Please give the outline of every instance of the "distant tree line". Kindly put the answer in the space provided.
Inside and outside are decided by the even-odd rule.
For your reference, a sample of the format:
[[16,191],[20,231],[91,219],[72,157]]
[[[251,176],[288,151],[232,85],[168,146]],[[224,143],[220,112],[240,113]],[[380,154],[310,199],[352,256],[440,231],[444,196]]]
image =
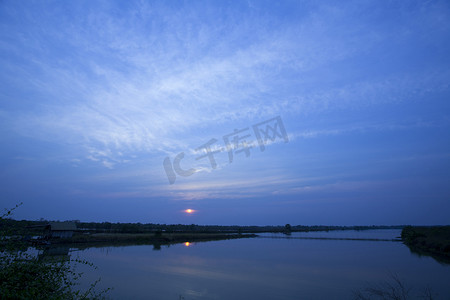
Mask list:
[[[337,226],[317,225],[313,226],[299,225],[291,225],[289,224],[277,226],[244,226],[232,225],[228,226],[218,225],[200,225],[192,224],[188,225],[182,224],[127,223],[97,222],[84,222],[76,221],[76,225],[79,231],[93,232],[116,233],[145,233],[162,231],[163,232],[203,232],[207,233],[218,232],[243,233],[274,232],[297,232],[320,231],[347,230],[393,229],[402,229],[405,225],[393,226]],[[46,220],[33,221],[25,220],[2,219],[0,223],[0,229],[3,228],[13,229],[13,232],[18,235],[29,235],[41,233],[44,226],[50,222]]]

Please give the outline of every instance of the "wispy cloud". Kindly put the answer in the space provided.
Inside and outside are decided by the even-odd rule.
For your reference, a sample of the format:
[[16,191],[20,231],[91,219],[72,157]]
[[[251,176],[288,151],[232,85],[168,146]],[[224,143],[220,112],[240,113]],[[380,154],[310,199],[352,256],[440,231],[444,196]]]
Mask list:
[[366,122],[359,124],[352,124],[345,126],[335,126],[338,128],[316,129],[310,129],[297,132],[293,132],[289,134],[289,140],[316,138],[321,137],[342,135],[343,134],[351,134],[360,133],[360,134],[376,132],[397,131],[430,128],[438,128],[448,126],[448,120],[443,119],[441,120],[430,121],[414,120],[403,120],[400,122],[396,121],[386,122]]
[[[186,16],[182,19],[168,13],[171,9],[164,6],[149,7],[143,3],[125,13],[122,18],[115,18],[104,12],[93,12],[73,23],[66,21],[58,30],[50,28],[46,35],[33,30],[26,39],[20,38],[22,44],[28,43],[35,53],[28,51],[24,55],[35,69],[25,66],[20,69],[9,62],[11,72],[24,75],[25,81],[45,97],[51,100],[42,103],[39,110],[25,111],[16,116],[15,127],[23,134],[44,139],[82,145],[89,153],[93,147],[97,149],[97,160],[110,167],[120,151],[137,152],[142,151],[171,153],[188,147],[190,142],[183,133],[226,122],[249,119],[258,120],[282,113],[309,114],[330,110],[350,108],[406,100],[412,96],[438,90],[446,90],[448,74],[446,70],[415,74],[398,74],[382,79],[361,80],[341,87],[315,87],[310,91],[301,86],[309,86],[304,77],[321,70],[325,66],[348,60],[363,54],[390,37],[379,33],[367,36],[361,35],[366,29],[364,23],[345,34],[334,36],[333,24],[341,22],[348,12],[330,9],[325,5],[320,9],[324,15],[310,14],[300,23],[289,22],[270,28],[269,20],[250,18],[244,22],[233,19],[228,22],[226,30],[219,25],[197,21],[190,23],[195,29],[190,33],[182,20],[199,17],[199,11],[185,7]],[[69,54],[62,54],[51,62],[45,52],[47,47],[56,42],[71,50]],[[165,28],[147,27],[146,17],[169,24]],[[298,96],[281,91],[293,85],[298,87],[295,92]],[[327,16],[334,21],[330,24],[322,22]],[[242,42],[252,32],[254,37]],[[87,33],[84,28],[97,28]],[[29,19],[29,27],[37,20]],[[67,58],[72,62],[68,69]],[[350,28],[354,25],[341,23]],[[138,15],[145,19],[130,17]],[[38,77],[35,68],[42,74]],[[164,18],[158,12],[163,12]]]

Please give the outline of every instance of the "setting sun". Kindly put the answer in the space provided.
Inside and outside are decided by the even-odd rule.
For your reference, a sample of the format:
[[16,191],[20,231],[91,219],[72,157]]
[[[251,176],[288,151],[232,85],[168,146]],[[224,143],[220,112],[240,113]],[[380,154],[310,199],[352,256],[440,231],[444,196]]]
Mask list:
[[191,209],[186,209],[185,212],[189,214],[191,214],[195,212],[195,210]]
[[188,246],[189,248],[190,244],[189,242],[185,242],[184,244],[187,248]]

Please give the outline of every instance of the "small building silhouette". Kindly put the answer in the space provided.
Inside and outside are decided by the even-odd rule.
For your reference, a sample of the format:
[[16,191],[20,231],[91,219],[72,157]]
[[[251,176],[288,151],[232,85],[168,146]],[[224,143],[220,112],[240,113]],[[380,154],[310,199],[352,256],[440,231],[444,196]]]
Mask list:
[[73,234],[77,229],[75,222],[50,222],[47,228],[49,232],[50,237],[55,238],[70,238],[74,235]]

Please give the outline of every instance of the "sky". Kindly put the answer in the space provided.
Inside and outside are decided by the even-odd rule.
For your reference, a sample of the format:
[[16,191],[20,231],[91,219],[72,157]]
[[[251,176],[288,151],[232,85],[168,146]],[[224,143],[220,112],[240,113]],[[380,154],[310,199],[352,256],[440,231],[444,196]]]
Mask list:
[[253,225],[386,225],[408,224],[417,225],[450,224],[450,4],[446,1],[62,1],[22,1],[2,0],[0,4],[0,202],[2,210],[23,203],[14,213],[16,219],[36,219],[186,224]]

